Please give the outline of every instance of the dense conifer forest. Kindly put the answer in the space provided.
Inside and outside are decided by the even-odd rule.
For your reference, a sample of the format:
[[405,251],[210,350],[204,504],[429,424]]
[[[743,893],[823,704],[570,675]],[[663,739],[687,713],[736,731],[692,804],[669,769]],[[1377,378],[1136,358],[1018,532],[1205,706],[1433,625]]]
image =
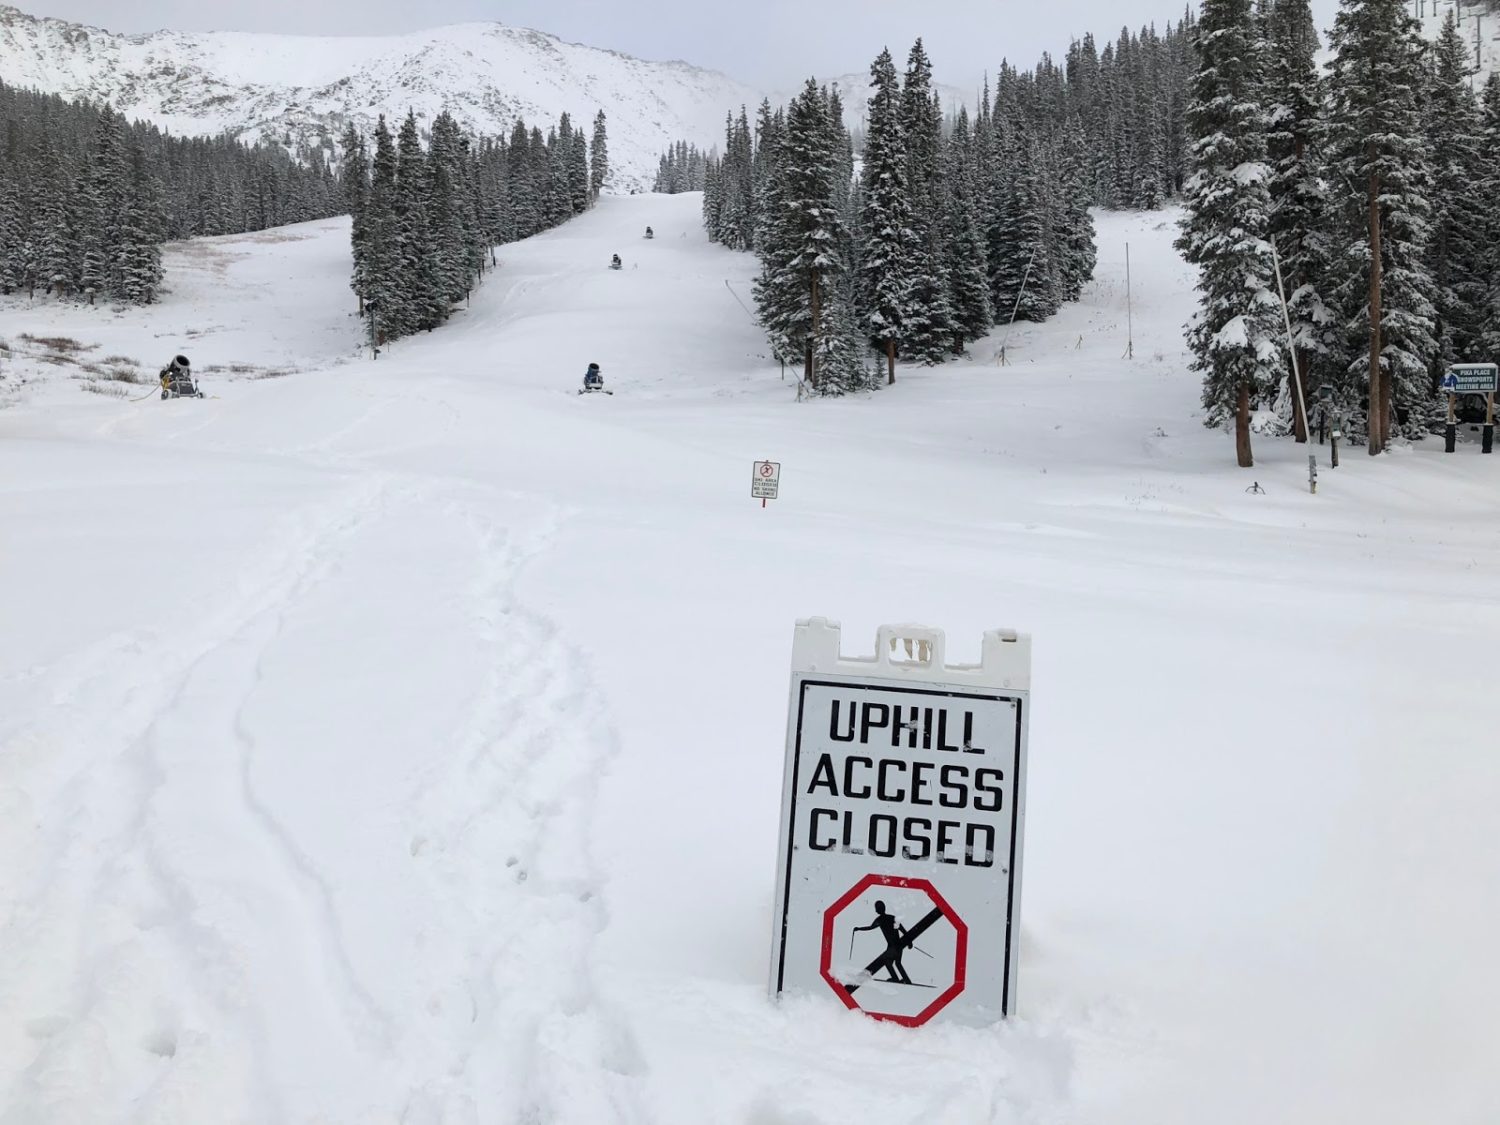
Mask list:
[[50,293],[60,297],[148,304],[155,299],[161,282],[160,243],[194,236],[231,234],[324,217],[342,210],[333,175],[314,153],[308,163],[297,163],[277,146],[248,146],[226,138],[175,138],[150,125],[126,121],[108,106],[97,107],[0,84],[0,292]]
[[609,178],[606,115],[598,112],[590,135],[564,115],[546,134],[518,119],[508,137],[476,138],[465,135],[447,112],[436,117],[425,145],[416,117],[409,113],[394,137],[382,115],[369,141],[351,127],[344,135],[340,183],[343,205],[352,216],[353,287],[362,314],[370,314],[377,340],[388,340],[441,325],[494,263],[493,248],[554,227],[592,207]]

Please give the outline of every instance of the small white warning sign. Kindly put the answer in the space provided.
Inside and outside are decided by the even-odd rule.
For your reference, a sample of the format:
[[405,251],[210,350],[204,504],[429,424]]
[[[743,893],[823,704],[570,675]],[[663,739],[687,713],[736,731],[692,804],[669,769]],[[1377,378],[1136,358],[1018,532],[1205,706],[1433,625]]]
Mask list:
[[753,465],[751,498],[765,500],[778,498],[780,463],[768,461],[755,461]]

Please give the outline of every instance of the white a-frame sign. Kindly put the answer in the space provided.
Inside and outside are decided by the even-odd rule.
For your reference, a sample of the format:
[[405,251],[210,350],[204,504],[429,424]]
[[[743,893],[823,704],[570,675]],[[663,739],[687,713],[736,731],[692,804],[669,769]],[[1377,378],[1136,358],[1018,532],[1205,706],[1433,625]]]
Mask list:
[[1030,673],[1030,638],[1000,630],[984,633],[979,665],[946,665],[942,631],[916,626],[882,626],[873,659],[842,656],[839,625],[817,617],[795,626],[770,984],[772,995],[793,992],[829,995],[875,1018],[915,1027],[933,1020],[985,1025],[1015,1012]]

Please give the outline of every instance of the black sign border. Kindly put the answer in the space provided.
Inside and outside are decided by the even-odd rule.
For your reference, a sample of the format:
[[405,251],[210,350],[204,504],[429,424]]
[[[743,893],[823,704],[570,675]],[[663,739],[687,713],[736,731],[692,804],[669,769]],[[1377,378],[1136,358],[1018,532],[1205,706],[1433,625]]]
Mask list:
[[[801,678],[798,695],[796,731],[793,749],[792,779],[799,779],[806,692],[809,687],[848,688],[938,697],[1014,703],[1016,724],[1012,747],[1012,823],[1008,867],[1002,994],[1002,1017],[1010,1017],[1011,961],[1014,922],[1014,898],[1017,879],[1016,853],[1022,808],[1013,795],[1023,791],[1021,748],[1026,700],[1024,694],[1009,694],[863,682],[855,679],[821,679]],[[793,785],[788,813],[785,869],[782,874],[784,885],[777,970],[777,995],[784,993],[787,934],[796,828],[796,812],[800,785]]]

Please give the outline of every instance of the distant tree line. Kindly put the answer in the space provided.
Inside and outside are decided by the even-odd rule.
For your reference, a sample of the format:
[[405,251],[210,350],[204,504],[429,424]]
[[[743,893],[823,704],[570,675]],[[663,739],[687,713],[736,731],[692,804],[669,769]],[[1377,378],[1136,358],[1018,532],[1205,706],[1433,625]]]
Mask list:
[[328,216],[342,210],[337,185],[321,160],[300,166],[274,145],[249,146],[225,137],[188,139],[170,137],[149,124],[128,122],[113,110],[0,84],[0,293],[45,291],[60,296],[147,304],[156,298],[162,278],[160,243],[200,235],[232,234]]
[[[919,39],[901,75],[887,50],[872,65],[860,175],[840,93],[809,82],[789,106],[776,111],[762,102],[753,129],[745,111],[729,121],[723,154],[707,160],[703,212],[710,238],[734,249],[756,252],[763,268],[755,289],[757,310],[776,358],[802,367],[807,388],[819,394],[838,394],[894,382],[896,359],[937,364],[1012,318],[1040,322],[1080,295],[1096,264],[1092,203],[1157,206],[1181,179],[1171,97],[1147,111],[1124,97],[1126,78],[1170,91],[1177,67],[1154,69],[1144,61],[1182,49],[1179,31],[1165,38],[1121,36],[1127,58],[1094,57],[1090,41],[1077,45],[1069,64],[1084,76],[1074,83],[1047,59],[1032,73],[1002,66],[993,92],[987,83],[972,120],[965,106],[948,117],[932,85],[931,64]],[[872,350],[882,358],[883,373],[871,369]]]
[[594,205],[609,176],[606,118],[601,110],[595,119],[591,138],[565,114],[546,134],[518,119],[508,137],[473,139],[445,111],[434,120],[425,146],[415,116],[409,112],[394,138],[382,115],[369,142],[351,126],[343,136],[340,181],[343,204],[352,216],[353,287],[361,313],[371,312],[380,339],[388,340],[442,325],[456,303],[465,300],[493,259],[492,248],[560,225]]
[[[1094,205],[1110,209],[1154,209],[1181,192],[1187,173],[1186,104],[1188,83],[1195,66],[1195,18],[1189,11],[1180,23],[1168,25],[1163,34],[1148,26],[1136,34],[1122,28],[1115,42],[1099,50],[1091,34],[1070,45],[1062,72],[1046,54],[1029,75],[1015,76],[1028,91],[1021,99],[1025,116],[1046,121],[1055,129],[1075,120],[1083,133]],[[1005,88],[1008,67],[1002,63],[999,87]]]
[[[1426,40],[1404,0],[1342,0],[1330,40],[1332,58],[1325,75],[1318,73],[1319,38],[1307,0],[1205,0],[1188,113],[1191,154],[1180,248],[1200,270],[1200,310],[1189,335],[1209,425],[1233,423],[1239,464],[1251,465],[1250,413],[1288,398],[1294,434],[1306,441],[1308,425],[1296,396],[1287,394],[1292,361],[1308,391],[1326,383],[1373,454],[1386,449],[1396,428],[1418,437],[1435,420],[1437,379],[1450,362],[1500,359],[1500,180],[1493,163],[1500,148],[1500,76],[1492,75],[1478,98],[1471,89],[1470,52],[1450,14],[1435,44]],[[1284,288],[1291,329],[1289,346],[1280,296]]]
[[661,156],[652,191],[667,194],[674,194],[704,190],[706,171],[709,157],[694,145],[684,142],[679,142],[672,146]]

